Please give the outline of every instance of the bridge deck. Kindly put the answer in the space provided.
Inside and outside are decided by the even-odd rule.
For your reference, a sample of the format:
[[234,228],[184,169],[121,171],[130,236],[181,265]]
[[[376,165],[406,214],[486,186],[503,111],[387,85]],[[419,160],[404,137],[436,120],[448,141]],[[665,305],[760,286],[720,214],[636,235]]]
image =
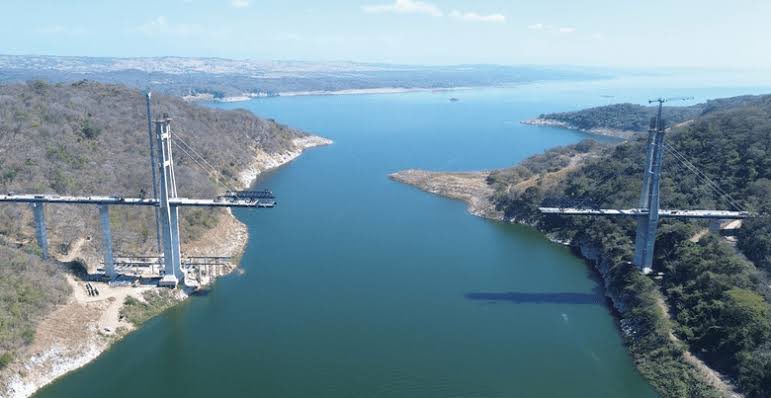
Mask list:
[[[0,195],[0,202],[25,203],[80,204],[108,205],[151,206],[158,206],[158,200],[150,198],[128,198],[112,196],[89,196],[85,197],[73,196],[45,195],[36,195],[24,194],[22,195]],[[174,206],[187,207],[247,207],[251,208],[260,207],[267,207],[257,201],[232,198],[223,198],[214,200],[206,199],[174,198],[170,198],[169,203]]]
[[[685,218],[708,219],[746,219],[753,215],[748,212],[744,212],[717,210],[671,210],[663,209],[659,211],[659,216],[663,218]],[[569,208],[560,208],[540,207],[539,211],[544,214],[581,215],[615,216],[632,217],[644,216],[648,214],[647,210],[638,208],[628,209],[591,209]]]

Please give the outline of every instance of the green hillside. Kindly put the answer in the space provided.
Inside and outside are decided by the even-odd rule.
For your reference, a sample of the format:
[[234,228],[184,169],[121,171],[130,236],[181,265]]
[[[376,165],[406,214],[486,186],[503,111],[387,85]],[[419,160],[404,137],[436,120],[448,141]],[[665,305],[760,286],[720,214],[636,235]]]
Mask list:
[[[636,104],[624,103],[597,107],[571,112],[540,114],[539,119],[551,120],[565,123],[572,128],[589,131],[595,129],[607,129],[637,132],[648,131],[651,119],[657,115],[657,106],[645,106]],[[730,98],[713,100],[690,106],[664,106],[662,114],[667,126],[669,126],[684,122],[717,110],[723,110],[734,107],[742,106],[762,101],[764,97],[760,96],[740,96]]]
[[[571,172],[557,184],[536,184],[523,192],[507,189],[533,167],[527,165],[551,163],[549,158],[569,152],[582,153],[581,146],[547,153],[512,169],[492,173],[488,181],[496,188],[495,203],[509,217],[537,224],[540,228],[587,250],[602,259],[608,291],[620,302],[624,324],[633,326],[634,333],[625,337],[644,375],[667,397],[710,396],[713,392],[700,383],[694,369],[681,361],[679,352],[686,347],[713,368],[727,375],[750,397],[768,397],[771,393],[771,323],[767,274],[771,267],[771,221],[768,211],[771,206],[771,96],[723,100],[708,103],[692,123],[673,129],[666,137],[666,142],[682,153],[743,208],[762,215],[746,222],[741,230],[736,249],[714,234],[695,242],[688,240],[707,225],[666,219],[658,230],[654,269],[664,275],[659,281],[643,276],[631,267],[635,223],[631,219],[543,216],[537,212],[538,205],[577,204],[606,207],[635,207],[639,196],[644,158],[644,141],[640,139],[601,149],[581,167]],[[729,201],[716,195],[691,173],[683,170],[671,156],[666,156],[661,187],[663,208],[731,209]],[[684,346],[667,338],[670,327],[656,301],[657,290],[663,293],[672,319],[671,328]],[[617,112],[613,118],[615,125],[633,126],[640,117],[639,108],[629,108],[630,112]],[[607,119],[592,122],[606,125]],[[621,111],[626,106],[607,108]]]

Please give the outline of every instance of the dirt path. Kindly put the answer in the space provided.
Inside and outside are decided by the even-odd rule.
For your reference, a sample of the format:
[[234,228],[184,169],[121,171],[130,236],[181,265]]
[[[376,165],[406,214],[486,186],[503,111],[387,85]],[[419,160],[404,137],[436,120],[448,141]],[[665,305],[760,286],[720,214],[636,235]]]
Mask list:
[[[731,383],[722,375],[708,366],[704,362],[687,350],[682,354],[685,361],[695,367],[702,375],[705,381],[721,393],[722,396],[732,398],[743,398],[743,395],[739,394]],[[669,318],[669,309],[662,295],[657,293],[656,300],[658,307],[662,310],[663,314]],[[668,332],[670,340],[676,343],[682,343],[673,333],[671,329]]]
[[569,173],[577,169],[587,159],[593,155],[589,154],[578,154],[570,158],[568,165],[555,172],[547,172],[540,174],[538,174],[530,178],[508,186],[506,190],[510,193],[519,193],[524,192],[527,188],[540,185],[545,188],[557,184]]

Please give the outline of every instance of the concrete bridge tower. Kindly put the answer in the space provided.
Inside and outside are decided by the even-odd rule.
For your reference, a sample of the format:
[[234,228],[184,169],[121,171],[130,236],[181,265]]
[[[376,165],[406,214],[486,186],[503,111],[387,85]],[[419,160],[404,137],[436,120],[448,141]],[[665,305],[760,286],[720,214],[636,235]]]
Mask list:
[[646,151],[646,159],[639,207],[648,213],[637,217],[637,227],[635,241],[635,250],[633,262],[643,273],[650,273],[652,269],[656,234],[659,220],[660,200],[660,181],[663,158],[663,148],[665,129],[662,113],[663,104],[666,100],[658,99],[659,105],[656,118],[652,121],[647,140]]
[[164,268],[165,274],[158,285],[173,287],[185,279],[181,269],[181,258],[178,213],[178,207],[170,203],[169,199],[177,198],[176,182],[174,173],[171,136],[171,119],[165,114],[163,118],[155,121],[159,166],[159,214],[163,251]]

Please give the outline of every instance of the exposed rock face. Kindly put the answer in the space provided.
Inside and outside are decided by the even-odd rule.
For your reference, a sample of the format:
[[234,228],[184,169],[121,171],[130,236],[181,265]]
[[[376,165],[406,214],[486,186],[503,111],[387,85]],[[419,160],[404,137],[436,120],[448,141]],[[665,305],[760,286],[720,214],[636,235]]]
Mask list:
[[541,126],[545,126],[556,127],[579,131],[597,135],[613,137],[625,139],[630,139],[637,135],[642,134],[638,132],[608,128],[598,128],[584,129],[570,124],[566,122],[552,119],[539,118],[522,121],[522,124]]
[[306,149],[333,144],[331,140],[318,136],[309,135],[293,139],[292,142],[293,148],[281,152],[269,153],[258,147],[255,148],[255,157],[253,163],[246,169],[239,174],[238,178],[243,187],[249,187],[254,181],[260,173],[287,163],[296,158]]

